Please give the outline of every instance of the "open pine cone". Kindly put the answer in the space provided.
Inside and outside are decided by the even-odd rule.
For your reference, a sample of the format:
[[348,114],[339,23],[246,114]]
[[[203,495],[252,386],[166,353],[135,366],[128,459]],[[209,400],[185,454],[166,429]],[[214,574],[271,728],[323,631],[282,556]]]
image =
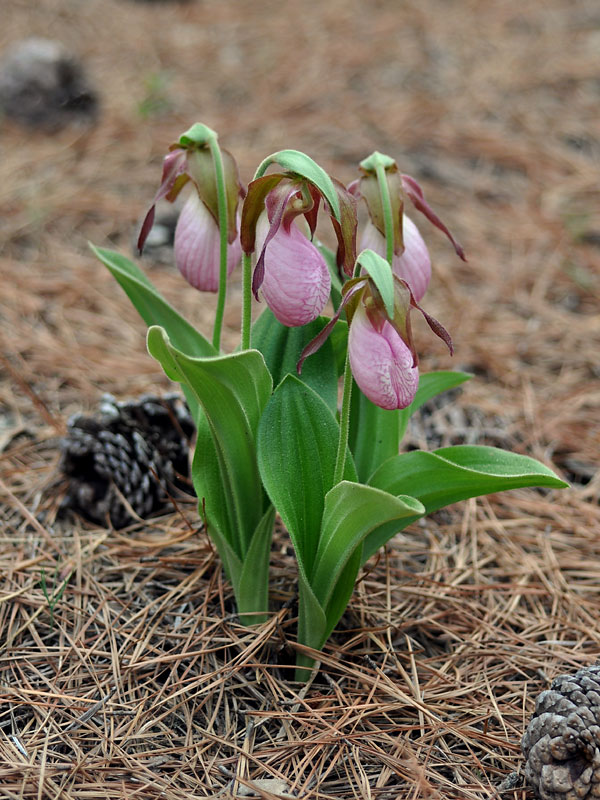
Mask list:
[[573,675],[562,675],[555,678],[548,690],[542,692],[537,698],[535,711],[522,740],[522,748],[526,759],[525,777],[540,800],[589,800],[600,797],[600,663],[580,670]]
[[138,516],[144,518],[166,508],[174,489],[192,490],[189,484],[189,440],[194,431],[194,424],[184,401],[177,394],[160,397],[146,395],[136,401],[118,402],[110,395],[103,395],[99,415],[89,417],[79,414],[69,419],[67,435],[61,443],[62,457],[60,467],[69,481],[69,489],[62,507],[75,510],[92,521],[104,524],[109,520],[114,527],[122,527],[134,521],[130,509]]

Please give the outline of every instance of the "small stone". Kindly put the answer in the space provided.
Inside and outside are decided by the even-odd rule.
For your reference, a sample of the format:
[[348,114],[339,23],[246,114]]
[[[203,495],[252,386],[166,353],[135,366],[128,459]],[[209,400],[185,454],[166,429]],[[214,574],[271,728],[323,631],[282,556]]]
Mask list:
[[82,67],[78,60],[57,41],[40,38],[29,38],[19,42],[6,53],[0,62],[0,111],[5,117],[26,125],[49,131],[57,130],[74,121],[90,124],[95,118],[98,106],[96,94],[90,87],[83,73]]

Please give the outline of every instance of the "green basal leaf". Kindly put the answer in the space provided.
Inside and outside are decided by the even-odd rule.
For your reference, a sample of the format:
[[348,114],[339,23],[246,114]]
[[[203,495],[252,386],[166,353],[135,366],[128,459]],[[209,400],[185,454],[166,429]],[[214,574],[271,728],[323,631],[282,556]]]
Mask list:
[[[272,381],[261,354],[254,350],[210,358],[192,358],[173,347],[165,331],[158,327],[151,327],[148,333],[148,349],[151,355],[158,360],[169,377],[187,385],[204,411],[214,446],[214,457],[205,468],[212,473],[212,480],[203,478],[214,486],[222,485],[222,496],[204,495],[205,487],[197,486],[199,501],[205,498],[207,519],[219,518],[223,527],[222,533],[239,558],[243,561],[254,533],[264,513],[262,487],[257,463],[255,438],[260,417],[271,393]],[[215,500],[219,503],[227,497],[228,519],[214,506]]]
[[360,482],[367,483],[369,478],[378,467],[389,458],[398,454],[400,438],[401,412],[397,410],[388,410],[380,408],[373,403],[354,385],[352,395],[349,441],[351,451],[353,454],[358,475]]
[[360,253],[357,260],[373,281],[383,301],[389,319],[393,320],[395,315],[394,304],[394,282],[392,270],[390,264],[383,258],[371,250],[366,249]]
[[373,530],[365,540],[362,553],[361,564],[363,564],[376,553],[391,539],[411,524],[423,516],[423,514],[415,514],[414,516],[405,518],[404,520],[385,523]]
[[325,608],[326,625],[323,631],[318,649],[323,646],[343,614],[354,591],[356,580],[362,561],[362,546],[358,545],[354,550],[342,568],[340,572],[329,600]]
[[385,462],[369,481],[371,485],[395,494],[409,491],[424,504],[428,513],[447,505],[467,498],[514,488],[533,486],[552,488],[563,488],[569,485],[556,476],[549,468],[532,458],[491,447],[462,445],[438,449],[432,452],[414,451],[399,455]]
[[214,441],[209,423],[205,415],[201,414],[198,421],[196,440],[192,465],[192,479],[195,491],[198,498],[200,515],[205,518],[208,534],[215,544],[221,558],[227,576],[234,587],[239,584],[242,568],[242,548],[236,533],[236,509],[228,494],[229,486],[222,479],[222,473],[226,468],[226,464]]
[[473,377],[472,374],[459,371],[435,371],[420,375],[419,386],[415,398],[407,410],[412,414],[434,397],[446,391],[456,387],[469,380]]
[[411,415],[434,396],[461,384],[471,377],[467,372],[440,371],[423,374],[420,378],[419,388],[412,404],[405,409],[397,410],[389,410],[381,409],[366,398],[355,385],[352,397],[351,426],[349,440],[360,482],[368,483],[371,475],[389,458],[397,454],[409,420]]
[[[312,389],[289,373],[274,392],[263,413],[258,430],[257,446],[260,475],[269,497],[278,511],[292,539],[297,556],[309,580],[318,546],[325,496],[333,484],[339,429],[331,411],[324,402]],[[351,458],[348,458],[347,474],[351,477],[354,471]]]
[[[299,588],[298,609],[298,621],[297,638],[298,642],[318,650],[322,647],[327,638],[327,622],[325,614],[314,593],[299,563],[299,573],[298,584]],[[297,652],[295,678],[299,681],[306,681],[310,676],[310,672],[314,664],[314,660],[308,656]]]
[[[427,513],[468,498],[524,487],[564,488],[569,485],[563,481],[549,468],[532,458],[491,447],[462,445],[438,449],[434,452],[414,451],[398,455],[385,462],[370,478],[369,484],[392,494],[409,493],[424,505]],[[376,531],[366,540],[362,560],[367,559],[394,534],[418,517],[414,517],[394,529]]]
[[[326,497],[319,546],[311,579],[311,585],[317,598],[326,611],[333,594],[343,589],[339,584],[339,578],[346,564],[356,550],[372,530],[386,522],[412,517],[425,513],[425,509],[419,501],[410,496],[398,496],[372,487],[343,480],[333,488]],[[328,623],[332,622],[328,614]]]
[[248,550],[245,556],[235,593],[238,609],[242,623],[246,625],[259,624],[267,620],[266,614],[253,613],[258,609],[268,609],[269,563],[271,544],[275,514],[275,508],[269,504],[252,537]]
[[[423,513],[424,509],[419,502],[409,497],[396,497],[368,486],[348,481],[343,481],[331,489],[326,496],[317,556],[314,564],[312,577],[308,577],[303,567],[299,563],[300,582],[298,641],[318,651],[322,647],[343,613],[351,596],[361,561],[363,541],[372,529],[392,520],[397,521],[405,517]],[[296,679],[305,680],[313,663],[311,659],[300,654],[297,660]]]
[[259,166],[256,172],[256,178],[260,178],[271,164],[278,164],[285,170],[299,175],[314,184],[325,198],[335,218],[341,223],[341,212],[337,193],[330,177],[312,158],[299,151],[290,149],[280,151],[266,158]]
[[[305,326],[295,327],[284,326],[275,317],[267,307],[252,326],[252,346],[262,353],[273,380],[273,385],[277,386],[287,374],[297,375],[296,366],[303,349],[320,331],[329,320],[321,316]],[[320,350],[305,361],[300,380],[308,385],[326,402],[332,413],[336,412],[338,395],[336,358],[331,341],[326,340]]]
[[121,286],[144,321],[148,326],[159,325],[164,328],[174,346],[189,355],[199,357],[209,357],[217,354],[213,345],[170,305],[160,294],[142,270],[125,256],[110,250],[96,247],[90,244],[91,249],[98,258],[109,270]]
[[402,440],[409,420],[412,415],[427,402],[437,395],[456,387],[471,379],[472,375],[469,373],[457,371],[435,371],[420,375],[419,386],[415,397],[412,403],[406,408],[399,411],[399,442]]
[[[119,253],[106,249],[96,247],[90,244],[91,249],[100,261],[106,266],[125,292],[147,326],[159,325],[164,328],[175,347],[191,356],[207,357],[216,355],[216,351],[212,344],[200,333],[166,301],[139,267]],[[192,393],[184,385],[184,392],[193,418],[197,421],[198,413],[197,404]]]
[[199,500],[199,512],[206,525],[206,532],[216,547],[227,578],[232,584],[241,621],[245,624],[253,624],[265,620],[268,607],[268,581],[269,555],[273,517],[269,517],[272,525],[269,530],[261,526],[268,525],[269,516],[275,512],[269,503],[255,531],[251,536],[248,551],[243,556],[237,555],[241,545],[235,535],[236,527],[235,510],[221,477],[225,464],[215,445],[207,418],[202,414],[199,419],[192,469],[193,484]]

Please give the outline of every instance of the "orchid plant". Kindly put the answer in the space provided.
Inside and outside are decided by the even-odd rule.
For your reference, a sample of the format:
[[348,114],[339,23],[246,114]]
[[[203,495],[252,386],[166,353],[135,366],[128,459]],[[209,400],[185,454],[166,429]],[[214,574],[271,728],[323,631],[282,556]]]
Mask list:
[[[277,512],[289,532],[298,562],[297,679],[307,679],[315,658],[346,609],[360,568],[378,549],[409,524],[446,505],[479,495],[525,486],[557,488],[567,486],[549,468],[531,458],[484,446],[456,446],[427,451],[399,451],[410,416],[431,398],[471,378],[463,372],[441,371],[420,375],[410,316],[417,310],[452,353],[452,342],[445,328],[420,306],[432,274],[428,251],[415,222],[404,213],[407,201],[449,238],[461,259],[464,251],[426,201],[418,182],[400,172],[394,160],[377,152],[360,164],[360,178],[345,188],[304,153],[283,149],[262,161],[247,189],[242,188],[234,158],[219,146],[217,133],[198,123],[180,137],[165,158],[161,183],[142,227],[138,244],[141,251],[153,223],[155,205],[162,197],[172,202],[185,186],[191,190],[176,228],[174,253],[177,266],[195,290],[219,292],[211,342],[166,302],[141,269],[120,254],[100,248],[92,249],[113,274],[149,327],[146,347],[171,379],[180,383],[198,427],[192,473],[204,527],[216,547],[233,588],[240,620],[247,625],[263,623],[269,611],[268,578],[273,525]],[[234,353],[223,354],[220,343],[228,276],[242,259],[241,345]],[[329,217],[338,244],[335,253],[316,241],[315,232],[321,214]],[[358,225],[357,204],[365,202],[369,218],[357,249]],[[252,297],[265,300],[266,308],[252,325]]]

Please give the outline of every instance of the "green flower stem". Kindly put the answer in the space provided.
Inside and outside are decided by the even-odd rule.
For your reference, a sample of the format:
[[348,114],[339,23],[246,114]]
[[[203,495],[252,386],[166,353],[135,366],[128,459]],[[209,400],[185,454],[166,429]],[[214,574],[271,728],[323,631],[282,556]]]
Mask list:
[[349,433],[350,414],[353,379],[349,361],[349,353],[347,350],[344,372],[344,377],[342,403],[340,418],[340,430],[334,475],[333,485],[336,485],[343,480],[345,470],[347,449]]
[[[345,472],[346,458],[349,435],[351,402],[353,383],[353,378],[349,361],[349,349],[347,348],[346,353],[344,371],[344,377],[341,412],[340,417],[340,431],[336,461],[334,472],[334,486],[342,480]],[[361,266],[358,258],[355,264],[353,277],[360,276]]]
[[241,344],[242,350],[250,349],[251,343],[251,313],[252,289],[251,285],[252,281],[252,260],[250,255],[244,253],[242,259],[242,339]]
[[384,218],[384,226],[386,245],[386,259],[391,267],[394,253],[394,239],[392,209],[390,196],[384,164],[379,161],[375,162],[375,170],[378,182]]
[[225,184],[223,162],[216,135],[209,137],[209,144],[213,160],[217,190],[218,214],[218,219],[220,235],[220,253],[219,286],[213,331],[213,344],[216,350],[220,352],[220,344],[226,297],[227,281],[228,218],[227,197]]

